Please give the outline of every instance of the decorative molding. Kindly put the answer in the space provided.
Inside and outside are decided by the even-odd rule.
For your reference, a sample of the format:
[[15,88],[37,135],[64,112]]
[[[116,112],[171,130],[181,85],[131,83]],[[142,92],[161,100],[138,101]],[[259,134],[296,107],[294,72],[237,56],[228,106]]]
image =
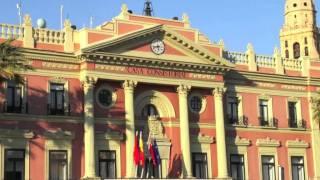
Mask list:
[[34,132],[33,132],[29,130],[13,129],[0,129],[0,138],[20,138],[31,139],[35,136]]
[[202,134],[198,134],[198,136],[191,135],[191,141],[192,143],[207,144],[211,144],[215,143],[215,139],[214,137]]
[[[201,94],[197,92],[193,92],[189,95],[188,100],[188,107],[191,112],[195,114],[200,114],[204,112],[206,108],[207,104],[207,102],[206,97]],[[200,98],[201,100],[201,108],[199,112],[196,111],[192,109],[191,104],[191,100],[194,96],[195,98],[195,96]]]
[[[95,95],[96,101],[99,106],[104,109],[108,109],[112,108],[115,104],[117,100],[117,94],[115,90],[115,89],[110,86],[106,84],[103,84],[103,85],[99,87],[96,91]],[[106,90],[110,92],[112,97],[111,98],[112,102],[109,104],[111,105],[105,106],[103,104],[102,105],[99,99],[99,92],[103,90]]]
[[145,139],[148,139],[149,134],[152,138],[159,140],[168,140],[168,139],[164,133],[164,127],[162,123],[158,117],[154,116],[150,116],[148,119],[147,123],[145,123],[144,129],[143,133],[144,133],[143,135]]
[[48,68],[51,69],[60,69],[75,70],[79,70],[80,68],[80,66],[78,65],[62,63],[45,62],[42,62],[42,67]]
[[162,93],[158,91],[152,90],[148,91],[143,92],[137,96],[136,96],[134,104],[136,116],[140,116],[143,109],[147,104],[151,104],[155,106],[156,107],[160,117],[172,118],[176,118],[175,111],[171,102],[169,98]]
[[251,144],[251,140],[244,138],[239,137],[241,136],[237,136],[234,138],[228,138],[228,144],[238,146],[250,146]]
[[264,139],[257,139],[256,144],[258,147],[279,147],[280,145],[280,141],[272,139],[268,137]]
[[70,140],[74,139],[75,136],[73,132],[69,131],[65,131],[59,128],[60,129],[54,130],[49,130],[43,133],[43,136],[47,139],[53,139],[66,140]]
[[297,140],[287,140],[286,143],[286,147],[291,148],[309,148],[309,143],[299,139],[295,139]]
[[108,131],[104,132],[96,132],[96,139],[103,140],[116,140],[120,141],[124,140],[124,134],[120,132],[114,131]]

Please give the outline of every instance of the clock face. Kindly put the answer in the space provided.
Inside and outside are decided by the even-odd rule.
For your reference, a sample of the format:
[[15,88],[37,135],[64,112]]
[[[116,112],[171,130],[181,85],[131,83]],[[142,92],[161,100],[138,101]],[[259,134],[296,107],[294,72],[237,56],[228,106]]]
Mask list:
[[165,45],[163,41],[159,39],[154,39],[156,40],[153,40],[151,44],[151,48],[152,52],[158,55],[163,54],[165,50]]

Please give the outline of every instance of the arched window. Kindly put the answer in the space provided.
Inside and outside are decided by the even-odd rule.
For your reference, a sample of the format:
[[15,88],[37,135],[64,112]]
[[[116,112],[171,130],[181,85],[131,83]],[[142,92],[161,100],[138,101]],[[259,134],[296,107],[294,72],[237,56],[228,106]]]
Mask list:
[[143,108],[142,112],[142,116],[145,117],[153,116],[157,116],[159,115],[157,110],[155,106],[152,104],[148,104]]
[[305,56],[309,56],[309,54],[308,47],[305,47]]
[[288,60],[289,56],[289,51],[287,49],[285,52],[285,56]]
[[294,55],[295,60],[296,59],[300,58],[300,44],[296,42],[296,43],[293,44],[293,50],[294,54],[293,52]]

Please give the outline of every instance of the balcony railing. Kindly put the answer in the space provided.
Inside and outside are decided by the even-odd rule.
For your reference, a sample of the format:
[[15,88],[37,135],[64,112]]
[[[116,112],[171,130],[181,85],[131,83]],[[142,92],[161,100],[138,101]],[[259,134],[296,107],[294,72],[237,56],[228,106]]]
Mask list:
[[288,124],[290,128],[294,128],[305,129],[306,127],[306,121],[304,119],[300,120],[290,120],[289,118],[288,123]]
[[240,126],[246,126],[244,127],[248,126],[248,117],[244,116],[240,117],[237,117],[235,118],[229,115],[226,116],[228,117],[226,117],[229,123],[233,125]]
[[259,116],[260,126],[264,127],[277,128],[278,126],[278,119],[274,118],[270,118],[260,117]]
[[8,106],[7,100],[6,102],[5,100],[3,104],[2,108],[3,106],[3,111],[1,112],[8,113],[23,113],[27,114],[29,113],[28,102],[24,103],[23,103],[19,106]]
[[52,109],[50,104],[47,104],[47,115],[51,115],[64,116],[70,116],[71,114],[71,106],[72,105],[68,104],[67,110],[66,112],[65,108],[61,109],[53,108]]

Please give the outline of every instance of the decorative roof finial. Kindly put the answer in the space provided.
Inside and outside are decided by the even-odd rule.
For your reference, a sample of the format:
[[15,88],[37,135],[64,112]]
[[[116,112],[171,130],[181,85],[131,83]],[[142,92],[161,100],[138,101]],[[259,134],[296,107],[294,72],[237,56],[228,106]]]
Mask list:
[[150,0],[146,0],[146,3],[145,1],[144,6],[143,15],[148,16],[153,16],[154,14],[153,10],[152,3]]

